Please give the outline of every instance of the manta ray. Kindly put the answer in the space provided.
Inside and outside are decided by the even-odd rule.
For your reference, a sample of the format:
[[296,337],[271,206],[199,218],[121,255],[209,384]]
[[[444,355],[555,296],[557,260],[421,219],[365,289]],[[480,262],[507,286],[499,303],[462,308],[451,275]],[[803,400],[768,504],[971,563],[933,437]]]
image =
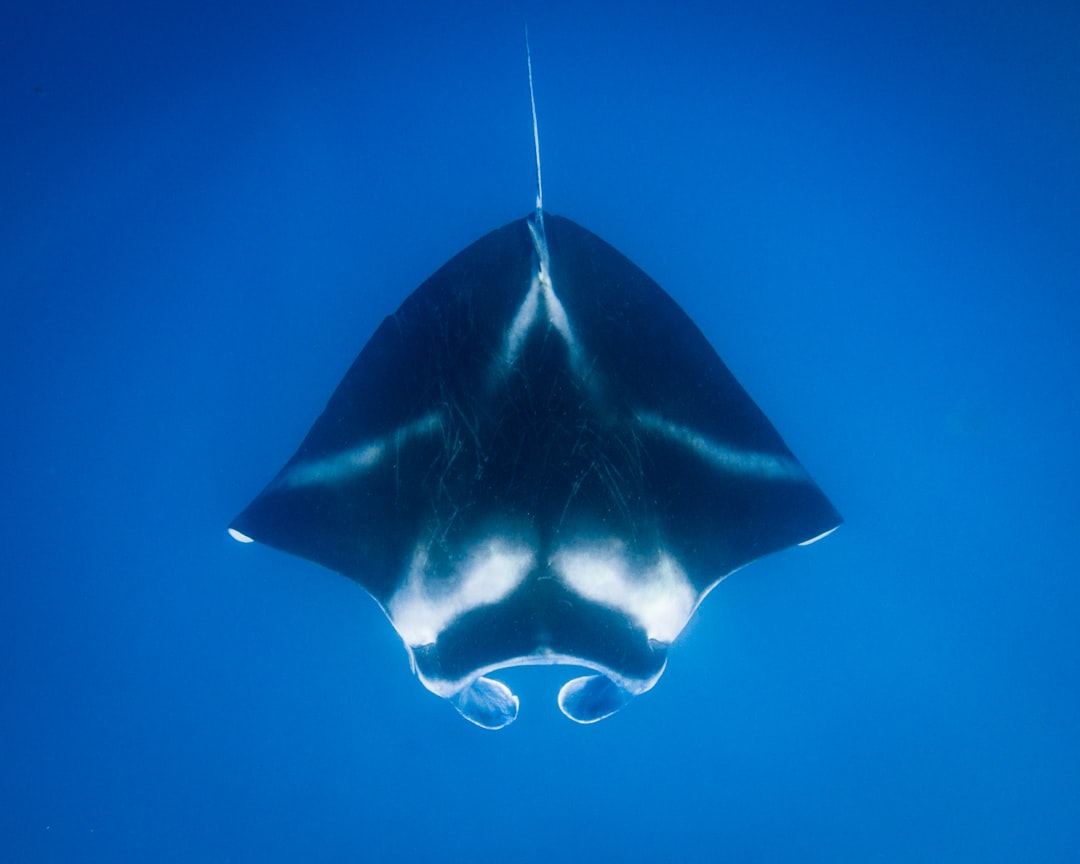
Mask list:
[[478,726],[498,730],[516,719],[520,701],[503,682],[489,676],[500,668],[531,664],[566,664],[590,671],[562,685],[557,704],[569,719],[586,724],[606,718],[658,683],[671,645],[703,599],[723,578],[763,555],[822,538],[840,525],[841,517],[691,319],[662,288],[618,250],[571,220],[544,211],[535,97],[526,35],[537,181],[536,209],[467,246],[418,287],[369,339],[293,456],[228,528],[236,541],[257,541],[328,567],[354,580],[376,600],[403,641],[418,680]]

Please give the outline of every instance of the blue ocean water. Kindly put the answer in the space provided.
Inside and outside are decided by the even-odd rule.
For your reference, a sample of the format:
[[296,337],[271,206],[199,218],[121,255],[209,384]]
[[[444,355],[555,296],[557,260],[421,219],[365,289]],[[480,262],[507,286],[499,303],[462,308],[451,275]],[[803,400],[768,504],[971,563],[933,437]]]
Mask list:
[[[582,861],[1071,861],[1080,840],[1077,529],[1080,207],[1080,7],[1066,3],[688,4],[600,3],[320,4],[40,2],[0,9],[0,443],[0,860],[13,862]],[[232,543],[224,527],[290,454],[373,329],[431,272],[479,235],[530,212],[534,196],[531,130],[521,28],[529,18],[548,207],[601,235],[650,273],[694,319],[847,519],[830,539],[750,565],[714,590],[673,650],[662,682],[614,718],[586,728],[565,721],[555,706],[558,669],[518,670],[507,676],[523,699],[520,719],[499,734],[475,729],[414,681],[399,640],[373,602],[348,580],[277,552]]]

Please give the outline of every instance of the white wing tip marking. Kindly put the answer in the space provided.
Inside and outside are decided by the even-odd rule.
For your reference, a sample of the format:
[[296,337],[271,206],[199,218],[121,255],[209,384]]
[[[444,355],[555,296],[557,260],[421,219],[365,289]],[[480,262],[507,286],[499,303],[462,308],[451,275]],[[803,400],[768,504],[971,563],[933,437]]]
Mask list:
[[799,546],[808,546],[826,537],[835,531],[838,526],[833,527],[807,540],[798,543]]

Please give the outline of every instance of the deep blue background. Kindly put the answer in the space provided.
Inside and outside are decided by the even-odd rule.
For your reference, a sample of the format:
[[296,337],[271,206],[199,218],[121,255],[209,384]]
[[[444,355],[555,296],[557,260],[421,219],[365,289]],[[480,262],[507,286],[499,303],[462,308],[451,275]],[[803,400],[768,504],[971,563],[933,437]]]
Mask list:
[[[580,861],[1068,861],[1080,843],[1077,451],[1080,257],[1080,7],[1073,3],[757,3],[749,4],[441,3],[375,12],[362,3],[35,2],[0,10],[0,860],[13,862]],[[531,209],[534,183],[521,23],[529,17],[549,209],[596,231],[647,270],[694,318],[848,520],[828,541],[754,564],[715,590],[675,648],[660,686],[608,722],[579,728],[556,712],[557,669],[518,670],[507,677],[522,695],[521,719],[501,734],[474,729],[411,678],[401,644],[373,602],[348,580],[283,555],[230,542],[223,528],[289,455],[372,330],[419,283],[465,244]]]

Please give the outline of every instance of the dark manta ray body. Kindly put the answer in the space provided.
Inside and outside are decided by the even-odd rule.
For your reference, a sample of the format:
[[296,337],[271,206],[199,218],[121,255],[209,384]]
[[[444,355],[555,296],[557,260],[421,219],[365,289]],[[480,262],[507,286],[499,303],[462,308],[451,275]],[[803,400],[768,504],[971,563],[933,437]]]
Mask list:
[[542,212],[537,145],[538,192],[536,213],[491,232],[454,257],[416,290],[369,340],[292,459],[229,527],[234,538],[261,542],[327,566],[357,581],[377,600],[405,643],[420,681],[481,727],[500,728],[515,719],[519,701],[504,684],[485,676],[498,668],[526,664],[571,664],[595,670],[562,686],[558,704],[568,717],[584,724],[604,718],[656,683],[665,666],[668,649],[706,593],[728,574],[760,556],[825,535],[841,518],[688,316],[655,282],[615,249],[573,221]]

